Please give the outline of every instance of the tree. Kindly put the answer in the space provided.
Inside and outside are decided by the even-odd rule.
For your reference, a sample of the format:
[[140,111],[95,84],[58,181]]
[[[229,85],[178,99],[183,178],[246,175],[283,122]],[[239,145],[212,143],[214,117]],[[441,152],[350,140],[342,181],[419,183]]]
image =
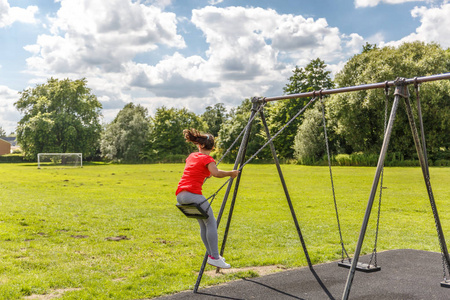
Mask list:
[[[335,81],[340,87],[357,85],[368,83],[382,82],[400,77],[411,78],[448,72],[450,68],[450,52],[433,43],[412,42],[403,44],[398,47],[375,48],[354,56],[347,62],[342,71],[336,75]],[[383,138],[384,122],[384,108],[385,98],[383,90],[378,89],[333,95],[327,106],[335,132],[340,135],[345,142],[345,152],[379,153]],[[450,146],[448,136],[450,129],[449,115],[450,111],[449,102],[450,92],[448,80],[422,84],[421,89],[421,103],[428,149],[430,153],[430,158],[436,157],[444,148],[448,151]],[[389,147],[389,152],[398,152],[410,159],[415,153],[415,149],[403,103],[400,103]],[[410,85],[411,100],[415,104],[415,93]],[[393,97],[391,88],[390,101],[391,106]]]
[[27,158],[35,159],[40,152],[57,152],[61,153],[80,152],[87,158],[93,157],[98,149],[101,130],[101,126],[99,121],[101,105],[88,87],[86,79],[82,79],[73,81],[69,79],[60,80],[51,78],[46,83],[38,85],[34,88],[30,88],[21,92],[21,97],[15,104],[16,108],[24,115],[17,125],[17,138]]
[[6,133],[4,129],[0,126],[0,137],[3,137],[1,136],[5,137],[6,135]]
[[149,126],[148,113],[147,109],[139,105],[135,105],[132,103],[127,103],[124,107],[117,115],[111,123],[107,125],[102,135],[101,142],[101,151],[103,156],[109,159],[129,161],[139,161],[139,153],[142,151],[149,134]]
[[[217,149],[217,156],[222,156],[225,152],[233,143],[248,123],[251,111],[252,105],[251,101],[249,99],[245,99],[240,106],[231,110],[229,117],[222,126],[219,132],[216,145]],[[252,128],[249,139],[249,143],[247,147],[247,156],[253,155],[267,140],[262,123],[258,115],[253,120]],[[227,155],[225,161],[230,162],[235,161],[239,148],[241,139],[236,142],[234,146]],[[256,159],[270,159],[272,156],[269,147],[267,147],[259,153]]]
[[151,126],[149,136],[141,156],[144,159],[154,161],[160,161],[175,156],[179,155],[183,157],[192,152],[196,148],[190,143],[186,143],[183,134],[184,129],[194,128],[200,131],[204,131],[207,127],[206,123],[202,121],[200,117],[184,108],[180,109],[174,108],[167,108],[163,106],[157,109],[155,116],[151,120]]
[[313,108],[306,111],[304,117],[303,121],[299,128],[294,140],[294,157],[303,163],[319,160],[326,152],[325,140],[324,135],[322,114],[319,102],[316,102]]
[[218,134],[222,124],[223,124],[227,117],[226,113],[226,109],[222,103],[217,103],[212,107],[210,106],[206,107],[206,111],[202,114],[202,118],[206,123],[208,127],[208,132],[212,134],[213,136],[217,137]]
[[[326,64],[319,58],[313,60],[304,68],[297,67],[293,70],[293,74],[289,79],[289,83],[283,88],[284,94],[293,94],[307,92],[316,90],[333,88],[334,84],[330,76],[331,72],[326,70]],[[269,121],[272,135],[276,132],[283,126],[302,108],[310,101],[310,98],[299,98],[282,101],[279,101],[269,109]],[[301,116],[293,121],[274,142],[276,148],[280,156],[286,158],[292,158],[294,153],[293,146],[298,127],[301,124],[303,116]]]
[[365,43],[367,44],[363,45],[362,53],[365,53],[370,51],[374,49],[378,49],[376,44],[371,44],[367,42]]

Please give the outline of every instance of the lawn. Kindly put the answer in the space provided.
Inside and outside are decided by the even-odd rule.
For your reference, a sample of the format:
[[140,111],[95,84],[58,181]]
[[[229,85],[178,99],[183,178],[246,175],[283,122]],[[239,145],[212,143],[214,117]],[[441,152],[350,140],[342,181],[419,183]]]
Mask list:
[[[205,251],[201,242],[197,221],[185,218],[176,208],[174,192],[184,166],[180,164],[128,165],[96,164],[74,169],[37,169],[36,164],[0,164],[0,299],[22,299],[29,296],[60,293],[62,299],[137,299],[150,298],[193,288]],[[306,260],[274,165],[247,165],[244,170],[224,256],[234,268],[277,265],[287,268],[306,265]],[[420,168],[386,168],[385,172],[382,209],[378,250],[410,248],[431,251],[440,251],[433,218]],[[311,259],[314,264],[337,260],[341,255],[328,168],[291,165],[282,165],[284,174]],[[354,251],[376,168],[364,167],[334,167],[333,173],[343,235],[349,254]],[[450,240],[450,168],[430,168],[431,181],[446,238]],[[248,276],[255,276],[255,272],[243,271],[216,277],[203,275],[202,287]],[[370,253],[373,243],[377,203],[376,201],[362,253]],[[225,179],[211,179],[205,184],[204,195],[210,195],[223,183]],[[222,201],[223,191],[214,202],[213,207],[217,214]],[[222,240],[226,213],[219,230],[219,240]],[[230,169],[231,165],[222,164],[221,168]],[[435,274],[438,282],[442,274]]]

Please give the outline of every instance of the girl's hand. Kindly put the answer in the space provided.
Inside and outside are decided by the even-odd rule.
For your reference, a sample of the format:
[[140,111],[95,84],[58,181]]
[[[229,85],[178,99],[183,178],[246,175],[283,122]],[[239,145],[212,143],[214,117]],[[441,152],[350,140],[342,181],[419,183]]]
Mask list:
[[216,165],[215,162],[212,162],[208,164],[208,169],[213,177],[221,178],[229,176],[232,178],[236,178],[239,173],[239,171],[237,170],[227,171],[219,170]]
[[237,177],[240,172],[239,170],[234,170],[230,172],[232,173],[231,174],[230,177],[233,178]]

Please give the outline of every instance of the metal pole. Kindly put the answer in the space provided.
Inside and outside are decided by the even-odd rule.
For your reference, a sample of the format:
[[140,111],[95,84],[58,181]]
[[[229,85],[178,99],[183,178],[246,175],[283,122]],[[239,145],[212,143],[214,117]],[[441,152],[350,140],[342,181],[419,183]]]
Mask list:
[[[308,97],[312,97],[319,94],[326,95],[342,93],[354,91],[366,90],[370,89],[385,88],[387,84],[387,86],[396,86],[396,81],[391,81],[371,84],[367,84],[356,86],[346,87],[326,90],[307,92],[303,93],[286,95],[273,97],[267,97],[263,100],[269,102],[272,101],[300,98]],[[426,82],[446,79],[450,79],[450,73],[443,73],[445,74],[433,75],[429,76],[419,77],[408,79],[404,79],[405,84],[421,83]]]
[[[236,179],[236,184],[235,186],[229,213],[226,227],[222,244],[221,248],[220,255],[223,255],[226,243],[229,230],[231,223],[232,216],[234,209],[236,199],[240,181],[241,176],[240,172]],[[245,133],[239,149],[239,152],[235,164],[235,168],[237,168],[237,165],[242,165],[244,161],[250,134],[252,125],[251,123]],[[252,108],[250,120],[256,112],[258,104],[254,101]]]
[[[237,177],[229,212],[226,226],[220,252],[220,255],[223,256],[230,227],[235,204],[239,187],[241,177],[242,173],[242,169]],[[236,159],[235,165],[237,170],[237,165],[242,165],[245,160],[245,156],[249,140],[252,124],[250,124],[247,130],[244,135],[243,139],[240,146],[238,155]],[[253,102],[250,119],[253,117],[257,110],[258,103]],[[220,268],[217,268],[217,272],[218,272]]]
[[429,176],[428,160],[427,153],[425,135],[421,106],[419,92],[420,86],[416,83],[415,82],[416,95],[416,99],[418,114],[419,121],[421,134],[421,139],[423,151],[424,159],[426,163],[426,168],[428,176]]
[[416,127],[413,115],[409,98],[405,98],[405,104],[406,110],[412,133],[415,145],[422,171],[425,183],[427,190],[430,203],[432,209],[441,249],[448,269],[450,266],[450,260],[448,251],[445,239],[437,209],[431,185],[428,167],[428,163],[419,138],[417,127]]
[[[239,164],[245,156],[244,147],[246,150],[248,144],[249,136],[251,129],[251,125],[250,123],[245,132],[239,148],[239,151],[237,156],[235,162],[233,169],[236,170]],[[233,179],[231,179],[227,187],[222,203],[220,210],[217,217],[217,227],[219,227],[223,213],[225,209],[229,194],[233,183]],[[193,292],[197,293],[207,261],[208,254],[206,251],[202,264]],[[253,106],[249,120],[251,120],[256,112]],[[237,178],[240,179],[240,173]],[[224,248],[224,244],[222,244],[222,248]],[[221,254],[223,254],[223,249]]]
[[[275,148],[272,140],[270,143],[270,147],[277,169],[283,188],[290,209],[295,225],[298,234],[301,242],[302,246],[308,265],[311,270],[312,264],[307,250],[305,241],[304,241],[298,221],[295,212],[289,193],[287,188],[281,168],[279,162]],[[263,110],[261,110],[260,113],[261,119],[263,123],[268,140],[270,140],[271,136],[265,118]]]
[[394,95],[395,96],[387,128],[378,162],[375,176],[369,198],[366,210],[355,252],[352,262],[351,268],[348,275],[346,284],[342,299],[347,300],[348,299],[355,272],[368,224],[372,207],[376,194],[376,192],[383,167],[393,126],[400,97],[407,97],[408,91],[404,81],[397,83]]

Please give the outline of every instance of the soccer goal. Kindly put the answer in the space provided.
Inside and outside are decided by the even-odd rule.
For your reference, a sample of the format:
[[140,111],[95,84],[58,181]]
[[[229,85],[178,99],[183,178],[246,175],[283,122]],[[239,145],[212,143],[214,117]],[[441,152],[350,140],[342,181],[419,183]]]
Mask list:
[[38,170],[42,167],[56,167],[63,168],[82,167],[82,153],[39,153],[37,159],[38,157]]

